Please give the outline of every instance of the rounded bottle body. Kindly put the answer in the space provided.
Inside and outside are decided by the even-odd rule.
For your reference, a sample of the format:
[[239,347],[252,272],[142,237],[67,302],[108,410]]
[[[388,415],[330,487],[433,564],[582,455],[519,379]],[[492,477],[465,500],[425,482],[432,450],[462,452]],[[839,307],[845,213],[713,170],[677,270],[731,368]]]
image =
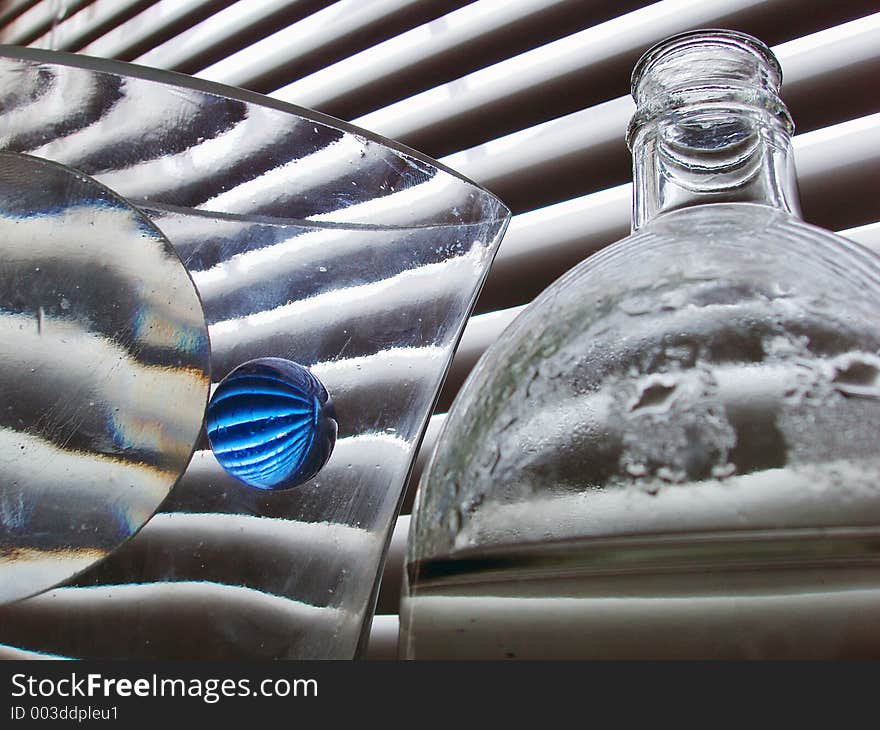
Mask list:
[[[880,569],[872,568],[873,542],[880,533],[880,459],[876,447],[880,424],[880,273],[874,255],[851,242],[802,222],[788,212],[753,203],[719,203],[667,212],[576,268],[539,296],[487,352],[459,395],[420,487],[411,535],[402,618],[403,652],[408,656],[506,657],[835,656],[880,647],[867,628],[880,617]],[[860,621],[846,621],[866,600],[872,607]],[[810,640],[793,616],[810,616]]]

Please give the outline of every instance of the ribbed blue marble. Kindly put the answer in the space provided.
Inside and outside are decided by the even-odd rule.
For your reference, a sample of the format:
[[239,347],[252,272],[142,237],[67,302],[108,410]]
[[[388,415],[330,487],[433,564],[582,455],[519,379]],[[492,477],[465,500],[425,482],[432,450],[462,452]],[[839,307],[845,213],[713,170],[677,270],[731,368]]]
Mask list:
[[278,358],[262,358],[247,362],[233,370],[217,387],[208,406],[206,422],[207,437],[218,462],[231,474],[252,487],[265,490],[287,489],[302,484],[317,474],[330,457],[336,440],[337,424],[334,407],[325,386],[306,368],[291,361]]

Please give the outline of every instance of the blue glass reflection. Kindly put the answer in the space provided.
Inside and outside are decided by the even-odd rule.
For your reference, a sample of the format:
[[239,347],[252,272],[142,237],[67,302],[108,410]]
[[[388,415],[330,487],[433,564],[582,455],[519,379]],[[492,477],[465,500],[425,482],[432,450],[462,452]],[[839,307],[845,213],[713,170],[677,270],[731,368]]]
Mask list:
[[307,368],[290,361],[278,358],[262,358],[247,362],[234,370],[219,384],[208,406],[206,424],[207,436],[214,454],[226,471],[251,486],[266,490],[288,489],[303,483],[315,475],[328,460],[335,444],[337,429],[335,410],[325,387]]

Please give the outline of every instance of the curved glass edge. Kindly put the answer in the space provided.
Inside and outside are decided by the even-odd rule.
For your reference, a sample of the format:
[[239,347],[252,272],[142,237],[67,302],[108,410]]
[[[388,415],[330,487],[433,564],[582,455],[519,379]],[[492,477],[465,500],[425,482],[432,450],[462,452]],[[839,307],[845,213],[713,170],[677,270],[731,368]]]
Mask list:
[[[426,179],[416,179],[411,187],[425,187],[421,206],[406,218],[414,225],[376,225],[258,215],[259,211],[239,215],[142,199],[134,201],[168,237],[196,282],[209,325],[214,381],[242,362],[257,357],[284,357],[313,368],[330,390],[340,417],[340,437],[333,456],[320,474],[303,487],[281,495],[257,495],[224,475],[203,443],[158,516],[134,540],[74,584],[0,611],[0,643],[60,655],[171,659],[182,651],[205,657],[352,658],[364,645],[376,600],[384,558],[417,451],[459,339],[510,219],[510,211],[495,195],[426,156],[335,119],[262,96],[172,73],[65,53],[6,47],[0,50],[7,58],[157,83],[284,112],[365,139],[449,175],[451,195],[435,196]],[[197,594],[229,596],[228,615],[190,625],[183,618],[172,620],[158,636],[152,618],[138,613],[142,594],[156,603],[156,617],[176,615]],[[462,199],[473,204],[467,216],[419,225],[419,221]],[[236,613],[239,604],[271,620],[272,626],[242,625]],[[75,139],[54,135],[52,152],[75,153]],[[247,161],[247,150],[232,149],[229,158]],[[238,554],[252,561],[245,569],[229,558]],[[286,608],[284,621],[273,614],[272,603]],[[214,550],[215,560],[195,559],[205,550]],[[40,125],[40,116],[31,114],[22,124]],[[68,602],[95,595],[75,610]],[[105,627],[115,621],[121,630],[108,632]],[[206,547],[190,547],[198,535]],[[102,601],[112,589],[116,602]],[[321,194],[321,177],[311,190]],[[101,127],[92,141],[101,142]],[[124,111],[137,112],[137,102]]]
[[[202,79],[181,73],[120,61],[62,51],[45,50],[5,44],[0,44],[0,56],[31,61],[71,66],[82,69],[122,76],[128,76],[165,85],[180,87],[273,109],[315,121],[327,126],[362,137],[437,168],[497,200],[503,210],[511,213],[499,198],[491,191],[453,169],[415,149],[401,143],[326,114],[245,89]],[[498,216],[504,218],[503,212]]]

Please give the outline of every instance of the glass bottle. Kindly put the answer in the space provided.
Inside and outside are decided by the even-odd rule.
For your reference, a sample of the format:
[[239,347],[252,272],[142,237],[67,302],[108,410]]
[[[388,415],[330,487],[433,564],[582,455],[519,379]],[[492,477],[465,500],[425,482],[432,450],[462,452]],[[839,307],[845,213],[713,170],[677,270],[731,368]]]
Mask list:
[[858,245],[800,220],[791,143],[792,121],[778,94],[782,72],[768,47],[746,34],[712,30],[680,34],[650,49],[635,67],[632,90],[638,107],[626,137],[634,158],[633,234],[581,263],[540,295],[487,351],[458,396],[422,480],[411,528],[401,614],[401,655],[410,658],[613,658],[842,656],[880,654],[880,567],[877,562],[880,531],[880,268],[874,255]]

